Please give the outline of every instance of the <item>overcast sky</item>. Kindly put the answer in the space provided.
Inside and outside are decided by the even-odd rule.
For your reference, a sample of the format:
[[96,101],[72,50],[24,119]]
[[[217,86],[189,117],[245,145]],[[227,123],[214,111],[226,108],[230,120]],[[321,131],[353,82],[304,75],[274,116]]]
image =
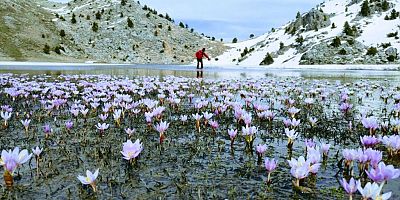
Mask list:
[[[152,8],[154,8],[160,13],[167,13],[178,23],[181,21],[187,24],[196,31],[207,35],[216,37],[217,39],[222,38],[226,40],[231,40],[234,36],[242,40],[248,38],[250,34],[260,35],[268,31],[274,27],[279,27],[295,17],[297,11],[304,12],[309,10],[324,0],[196,0],[139,0],[142,5],[147,5]],[[67,2],[70,0],[51,0],[61,2]]]

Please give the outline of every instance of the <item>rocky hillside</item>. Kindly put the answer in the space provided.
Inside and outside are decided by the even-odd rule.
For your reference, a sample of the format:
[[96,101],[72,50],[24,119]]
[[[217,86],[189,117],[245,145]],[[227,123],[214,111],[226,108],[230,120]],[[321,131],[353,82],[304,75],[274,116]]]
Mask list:
[[400,47],[400,42],[398,34],[400,25],[399,10],[400,12],[400,2],[396,0],[326,0],[325,2],[318,5],[307,13],[297,14],[295,19],[280,28],[274,29],[258,38],[234,44],[227,44],[232,48],[213,61],[213,65],[239,65],[248,66],[261,65],[284,66],[328,64],[396,64],[400,62],[398,55],[398,51]]
[[220,54],[227,48],[218,42],[211,41],[207,38],[196,33],[184,26],[179,26],[175,24],[171,17],[165,14],[160,14],[137,1],[129,0],[75,0],[67,4],[56,4],[41,0],[30,1],[26,0],[1,0],[0,5],[0,19],[5,23],[0,23],[0,31],[7,34],[0,34],[0,60],[7,60],[78,61],[89,61],[113,63],[147,63],[170,64],[185,64],[193,61],[194,52],[202,47],[207,47],[210,54],[215,56]]

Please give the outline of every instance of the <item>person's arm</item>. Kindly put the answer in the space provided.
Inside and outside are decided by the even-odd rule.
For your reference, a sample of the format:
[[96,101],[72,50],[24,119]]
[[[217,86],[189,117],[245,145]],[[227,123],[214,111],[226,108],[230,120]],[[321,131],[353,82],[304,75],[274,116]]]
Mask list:
[[205,53],[203,51],[203,55],[209,60],[210,60],[209,56]]

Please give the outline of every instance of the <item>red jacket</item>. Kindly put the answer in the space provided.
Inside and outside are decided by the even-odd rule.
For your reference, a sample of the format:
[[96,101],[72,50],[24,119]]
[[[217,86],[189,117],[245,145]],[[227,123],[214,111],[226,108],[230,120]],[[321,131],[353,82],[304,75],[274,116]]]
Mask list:
[[207,57],[205,58],[209,59],[209,57],[206,53],[201,50],[197,51],[195,55],[197,59],[202,59],[203,57]]

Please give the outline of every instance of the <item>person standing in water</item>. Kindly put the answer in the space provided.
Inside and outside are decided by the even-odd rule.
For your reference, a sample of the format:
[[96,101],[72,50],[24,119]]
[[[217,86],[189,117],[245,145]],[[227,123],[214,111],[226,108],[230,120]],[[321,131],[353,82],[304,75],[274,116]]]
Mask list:
[[[205,53],[205,48],[202,49],[196,52],[195,57],[196,55],[197,61],[197,69],[203,69],[203,57],[205,57],[209,60],[210,60],[209,56]],[[199,65],[201,64],[201,68],[198,67],[200,67]]]

